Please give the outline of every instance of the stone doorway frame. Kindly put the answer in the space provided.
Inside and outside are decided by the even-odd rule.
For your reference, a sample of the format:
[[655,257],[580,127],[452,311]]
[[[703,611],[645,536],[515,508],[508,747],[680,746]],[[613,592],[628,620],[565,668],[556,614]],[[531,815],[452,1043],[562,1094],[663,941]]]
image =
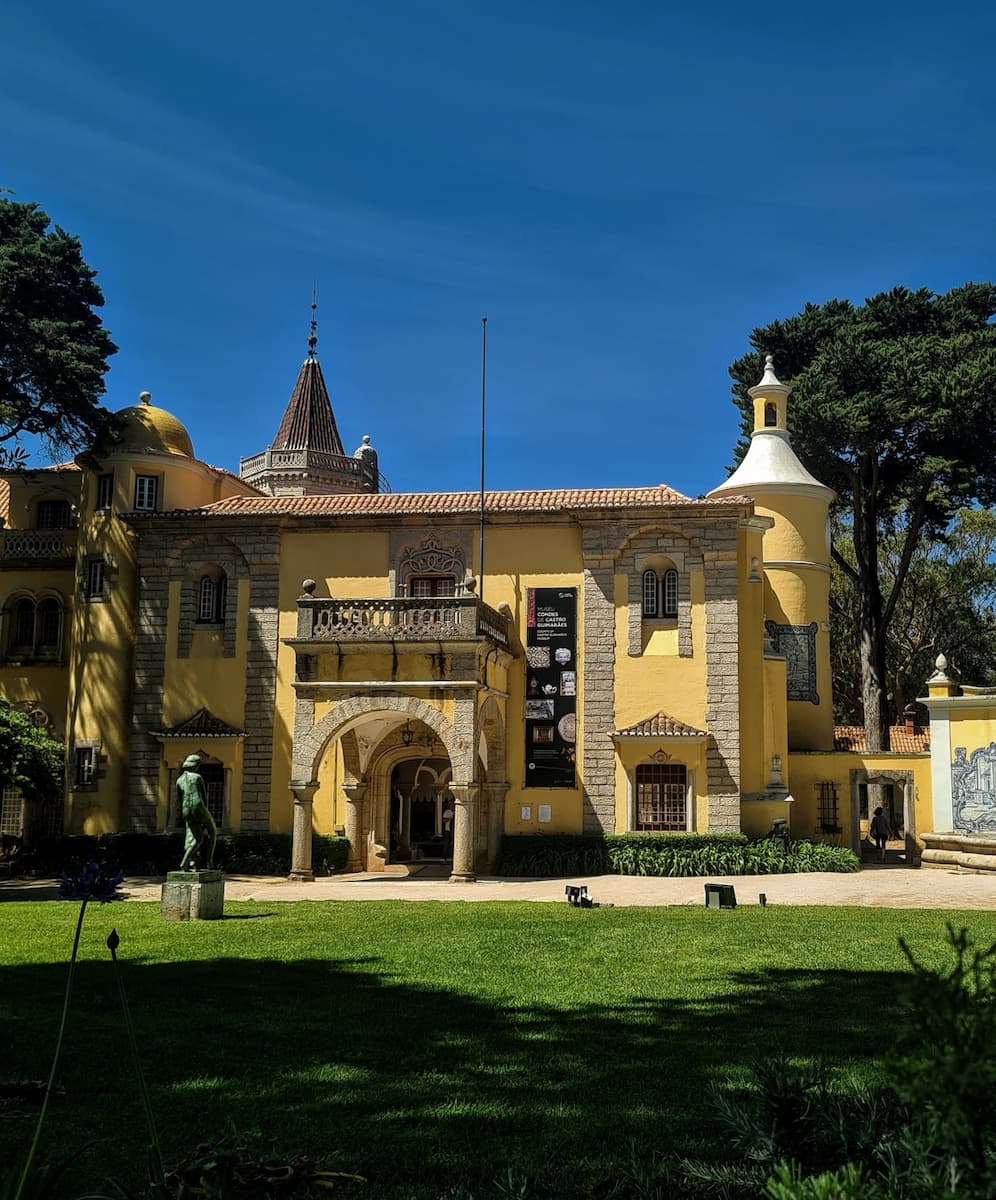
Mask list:
[[860,822],[860,786],[886,783],[902,786],[903,808],[905,865],[909,867],[919,867],[921,850],[916,834],[915,789],[914,772],[908,769],[866,768],[855,768],[850,770],[851,800],[851,843],[853,851],[860,859],[861,847]]

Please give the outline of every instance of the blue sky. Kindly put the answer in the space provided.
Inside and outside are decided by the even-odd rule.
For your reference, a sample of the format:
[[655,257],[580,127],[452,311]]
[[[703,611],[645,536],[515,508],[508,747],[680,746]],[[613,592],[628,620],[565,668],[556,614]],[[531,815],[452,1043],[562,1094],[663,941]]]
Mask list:
[[693,496],[723,480],[738,430],[726,371],[754,327],[835,295],[858,299],[900,283],[943,290],[967,280],[993,278],[996,140],[991,73],[996,11],[984,3],[636,3],[486,3],[393,0],[364,4],[174,3],[170,5],[7,2],[0,51],[0,183],[80,237],[105,293],[104,320],[120,348],[107,379],[109,408],[131,404],[143,388],[188,425],[199,457],[230,469],[271,441],[305,352],[312,281],[319,289],[319,351],[347,451],[369,432],[395,490],[476,488],[479,478],[480,316],[488,319],[488,485],[496,488],[668,483]]

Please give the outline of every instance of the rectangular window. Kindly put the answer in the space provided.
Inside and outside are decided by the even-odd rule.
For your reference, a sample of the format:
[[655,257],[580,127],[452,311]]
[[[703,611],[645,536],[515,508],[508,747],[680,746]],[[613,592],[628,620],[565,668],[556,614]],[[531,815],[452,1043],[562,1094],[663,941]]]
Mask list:
[[71,512],[69,502],[60,500],[48,500],[39,502],[37,512],[37,528],[41,530],[60,530],[69,528],[71,524]]
[[104,596],[105,580],[105,564],[103,558],[95,557],[88,560],[86,564],[86,573],[84,587],[85,598],[92,599]]
[[156,511],[158,488],[158,476],[137,475],[135,479],[135,494],[134,507],[136,511]]
[[688,828],[687,773],[685,766],[680,764],[647,764],[636,767],[636,798],[635,829],[647,831],[684,831]]
[[455,595],[456,581],[454,575],[442,575],[440,576],[413,576],[409,579],[408,588],[409,596],[415,598],[427,598],[450,597]]
[[112,508],[114,478],[113,474],[103,474],[98,477],[97,484],[97,494],[96,507],[99,511]]
[[94,747],[76,747],[74,757],[74,787],[79,790],[93,788],[95,779],[95,767],[96,753]]
[[0,834],[13,837],[21,837],[23,829],[23,798],[20,792],[15,788],[5,787],[0,795]]
[[841,830],[839,819],[838,798],[836,786],[831,780],[815,784],[818,801],[818,820],[819,832],[826,834],[839,834]]

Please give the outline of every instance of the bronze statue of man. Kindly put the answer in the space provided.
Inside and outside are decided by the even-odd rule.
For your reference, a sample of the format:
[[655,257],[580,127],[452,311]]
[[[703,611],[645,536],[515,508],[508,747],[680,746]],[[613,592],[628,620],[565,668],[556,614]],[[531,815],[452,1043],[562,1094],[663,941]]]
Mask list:
[[212,867],[217,835],[216,824],[205,802],[204,783],[197,770],[201,760],[199,755],[194,754],[187,757],[182,764],[183,769],[177,780],[177,797],[186,827],[185,847],[180,869],[208,870]]

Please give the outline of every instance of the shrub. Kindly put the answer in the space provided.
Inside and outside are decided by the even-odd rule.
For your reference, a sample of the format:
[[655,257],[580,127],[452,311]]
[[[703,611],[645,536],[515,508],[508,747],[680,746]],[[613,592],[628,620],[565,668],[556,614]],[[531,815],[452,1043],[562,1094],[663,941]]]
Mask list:
[[775,874],[817,871],[846,872],[858,870],[858,859],[849,849],[800,841],[783,844],[781,840],[765,839],[750,841],[741,833],[717,834],[680,834],[595,836],[591,835],[512,835],[504,838],[495,872],[508,876],[563,876],[585,874],[615,874],[669,877],[716,875]]
[[[184,834],[181,829],[153,834],[127,832],[99,836],[73,835],[43,839],[32,851],[26,866],[36,874],[58,874],[69,860],[106,859],[119,863],[127,876],[148,875],[163,875],[178,868],[183,854]],[[249,833],[222,833],[218,836],[215,859],[216,867],[229,873],[255,875],[285,875],[289,873],[291,857],[291,839],[289,834]],[[349,842],[344,838],[315,835],[313,842],[313,869],[316,875],[327,875],[345,866]]]

